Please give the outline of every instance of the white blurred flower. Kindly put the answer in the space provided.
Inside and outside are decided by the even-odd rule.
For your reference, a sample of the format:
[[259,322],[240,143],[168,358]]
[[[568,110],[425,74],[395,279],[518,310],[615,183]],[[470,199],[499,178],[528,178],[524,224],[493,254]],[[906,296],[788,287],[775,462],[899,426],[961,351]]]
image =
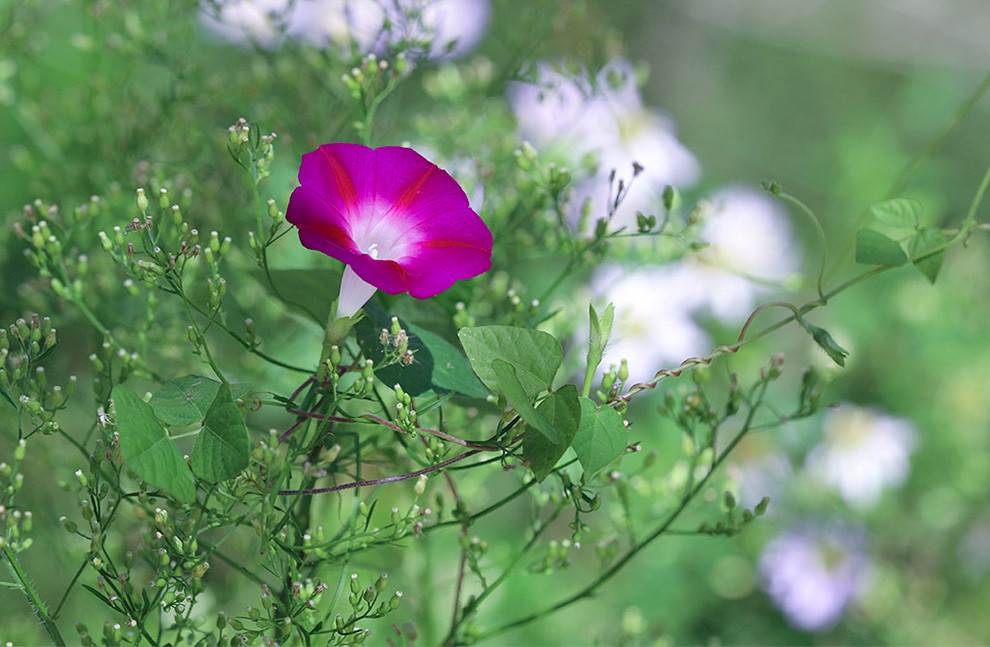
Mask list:
[[659,368],[673,368],[689,357],[703,355],[710,350],[712,343],[695,319],[706,312],[726,324],[740,323],[750,313],[759,294],[770,289],[769,284],[785,282],[798,268],[798,258],[786,215],[772,199],[755,190],[743,187],[730,187],[710,198],[708,214],[699,237],[709,245],[696,254],[662,267],[629,267],[610,265],[596,268],[591,281],[593,296],[603,302],[615,304],[615,322],[613,336],[603,361],[603,369],[626,357],[633,381],[647,381]]
[[604,300],[614,304],[615,310],[612,336],[604,354],[602,366],[606,370],[611,363],[618,366],[622,358],[627,360],[631,382],[641,382],[651,379],[659,369],[676,367],[686,358],[706,352],[710,345],[709,337],[690,317],[696,301],[696,295],[690,286],[680,281],[674,267],[645,267],[632,270],[618,265],[606,265],[596,269],[591,280],[593,294],[604,295]]
[[694,285],[701,295],[704,306],[717,319],[725,323],[734,323],[748,316],[759,294],[769,291],[771,286],[785,283],[799,269],[799,255],[792,237],[788,217],[779,204],[763,192],[744,186],[731,186],[713,195],[708,201],[708,213],[700,233],[700,239],[709,244],[696,254],[685,259],[682,280]]
[[[534,82],[515,82],[509,87],[508,99],[517,119],[520,138],[544,150],[551,150],[578,166],[590,155],[597,165],[597,173],[575,183],[571,221],[576,225],[582,204],[589,198],[592,204],[592,221],[608,214],[610,196],[614,197],[621,181],[627,193],[613,220],[614,226],[635,226],[636,212],[655,213],[660,194],[667,184],[682,187],[694,183],[700,174],[700,167],[696,159],[676,138],[672,121],[659,111],[644,106],[636,81],[635,70],[629,61],[617,58],[605,66],[592,81],[582,69],[570,72],[545,61],[534,66]],[[634,177],[633,162],[643,169]],[[614,181],[608,181],[614,170]]]
[[863,592],[868,580],[870,563],[862,552],[863,536],[847,529],[825,529],[804,528],[790,531],[771,540],[765,547],[759,561],[759,569],[763,582],[763,588],[792,625],[806,631],[820,631],[835,625],[841,618],[848,604]]
[[207,29],[227,41],[240,44],[254,44],[267,49],[275,48],[281,42],[289,15],[290,0],[229,0],[214,2],[215,13],[207,3],[201,3],[200,20]]
[[[299,39],[321,48],[354,46],[363,54],[384,54],[401,42],[412,46],[406,54],[412,58],[441,60],[463,56],[478,46],[486,33],[491,13],[490,0],[216,0],[216,3],[203,3],[202,20],[206,27],[228,41],[241,44],[254,43],[266,48],[276,48],[284,37]],[[216,13],[209,9],[209,4],[216,4]]]
[[879,500],[883,490],[901,485],[906,479],[910,470],[910,455],[913,449],[916,434],[913,425],[908,421],[862,407],[844,405],[838,409],[826,413],[823,424],[823,440],[808,453],[804,464],[809,474],[827,486],[836,490],[848,504],[861,508],[872,506]]

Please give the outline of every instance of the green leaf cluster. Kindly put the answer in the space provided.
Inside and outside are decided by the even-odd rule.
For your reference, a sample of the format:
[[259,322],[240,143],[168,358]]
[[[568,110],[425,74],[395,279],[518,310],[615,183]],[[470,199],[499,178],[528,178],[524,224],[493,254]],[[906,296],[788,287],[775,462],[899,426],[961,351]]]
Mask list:
[[[232,385],[197,376],[186,376],[168,381],[146,402],[132,391],[120,385],[113,388],[112,395],[121,450],[127,464],[139,478],[170,493],[182,502],[193,503],[196,490],[194,475],[211,484],[236,477],[249,463],[250,441],[243,415],[234,399],[247,393],[250,387],[242,384]],[[188,465],[165,426],[186,426],[201,423]]]
[[897,198],[872,205],[870,209],[871,216],[866,225],[856,233],[856,261],[861,264],[887,266],[899,266],[910,258],[915,266],[930,282],[934,283],[940,271],[944,257],[942,247],[946,241],[944,232],[940,229],[922,226],[920,222],[921,206],[917,201],[904,198]]
[[[627,446],[625,425],[620,414],[613,408],[606,406],[600,408],[588,398],[579,395],[576,387],[570,383],[553,390],[553,381],[562,362],[562,348],[552,335],[538,330],[509,326],[485,326],[460,329],[459,336],[472,368],[480,379],[492,392],[504,394],[506,400],[530,431],[523,436],[523,457],[538,480],[542,481],[551,473],[567,450],[572,449],[586,474],[592,475],[620,456]],[[592,346],[599,362],[604,343],[599,333],[599,343]],[[606,316],[610,321],[611,309],[606,309]]]

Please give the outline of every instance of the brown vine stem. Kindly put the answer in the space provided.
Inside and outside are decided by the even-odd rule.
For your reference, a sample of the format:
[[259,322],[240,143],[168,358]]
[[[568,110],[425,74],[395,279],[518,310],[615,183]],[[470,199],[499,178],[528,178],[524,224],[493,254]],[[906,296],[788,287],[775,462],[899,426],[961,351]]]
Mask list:
[[[453,436],[441,431],[427,428],[415,427],[416,432],[426,433],[462,446],[481,451],[501,451],[501,447],[490,445],[473,443]],[[370,420],[401,433],[408,433],[408,431],[402,428],[397,425],[372,414],[364,414],[359,418]]]
[[374,486],[416,478],[421,475],[426,474],[440,470],[454,463],[479,453],[482,450],[471,450],[441,462],[419,470],[405,474],[364,481],[358,481],[330,487],[301,490],[279,490],[277,494],[287,496],[320,494],[362,487]]

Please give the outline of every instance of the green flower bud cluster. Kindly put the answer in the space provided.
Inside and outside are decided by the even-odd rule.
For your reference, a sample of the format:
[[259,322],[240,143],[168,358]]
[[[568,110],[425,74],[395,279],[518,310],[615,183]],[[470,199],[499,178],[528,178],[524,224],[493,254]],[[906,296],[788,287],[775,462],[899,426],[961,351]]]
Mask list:
[[359,64],[341,76],[341,80],[355,101],[368,105],[379,95],[391,90],[389,86],[402,77],[407,69],[407,58],[400,53],[391,64],[388,60],[378,58],[375,54],[371,53],[363,57]]
[[766,512],[770,501],[769,497],[765,497],[752,509],[743,509],[740,513],[735,497],[731,491],[726,490],[723,495],[722,504],[724,511],[724,517],[713,524],[703,521],[696,530],[700,534],[732,536],[739,534],[744,528],[756,518],[763,516]]
[[363,363],[359,363],[360,371],[358,376],[351,388],[352,392],[357,396],[361,396],[372,392],[374,381],[374,375],[375,365],[372,359],[365,359]]
[[228,128],[228,139],[227,146],[231,155],[240,165],[251,172],[256,183],[271,173],[271,165],[274,158],[274,142],[277,134],[262,135],[257,125],[249,123],[245,118],[239,118],[236,123]]
[[[541,306],[539,299],[528,299],[525,294],[525,286],[513,281],[507,273],[500,271],[493,273],[489,282],[480,286],[472,305],[477,310],[475,314],[479,317],[490,319],[504,325],[530,326],[535,321]],[[475,326],[475,316],[468,313],[467,308],[462,302],[455,306],[454,321],[456,327]]]
[[476,325],[476,319],[468,313],[466,304],[460,301],[455,304],[455,313],[453,319],[454,324],[456,328],[468,327],[472,327]]
[[405,392],[399,384],[395,384],[393,389],[396,397],[396,421],[399,427],[408,432],[415,433],[416,429],[417,416],[413,401],[411,396]]
[[70,376],[64,388],[59,385],[49,383],[46,370],[39,364],[50,355],[57,345],[57,333],[49,317],[41,317],[33,313],[29,319],[21,318],[7,328],[0,328],[0,395],[22,412],[26,413],[36,429],[46,434],[55,433],[60,428],[54,420],[55,413],[65,407],[65,402],[75,391],[77,381],[75,376]]
[[[133,645],[136,639],[137,633],[134,629],[137,623],[133,619],[129,619],[123,626],[118,622],[107,621],[103,623],[102,636],[99,643],[105,647],[118,647],[124,645]],[[97,644],[86,625],[78,621],[74,624],[79,638],[79,644],[85,647],[90,647]]]
[[145,370],[144,358],[136,352],[129,352],[125,349],[117,345],[107,332],[97,352],[90,354],[89,359],[94,371],[94,380],[93,384],[94,394],[99,402],[104,402],[109,395],[113,384],[126,379],[134,374]]
[[251,492],[258,492],[265,493],[270,491],[272,483],[279,482],[282,476],[289,466],[288,449],[286,445],[280,444],[278,434],[275,430],[271,430],[267,438],[261,439],[252,450],[250,455],[251,459],[249,466],[238,478],[235,482],[232,492],[236,497],[242,497]]
[[[624,357],[620,362],[618,369],[615,364],[611,364],[609,368],[603,375],[601,388],[595,394],[603,403],[615,401],[624,390],[629,376],[629,371],[627,361]],[[621,412],[625,410],[624,403],[619,402],[616,408]]]
[[[37,268],[40,275],[48,280],[53,292],[60,297],[76,304],[81,304],[85,295],[84,285],[87,280],[98,285],[102,283],[100,272],[94,272],[93,261],[85,251],[93,248],[92,232],[98,228],[99,221],[110,211],[100,196],[92,196],[87,203],[82,204],[63,216],[56,205],[49,205],[39,200],[24,207],[25,222],[14,223],[15,233],[29,244],[24,252],[30,263]],[[76,249],[81,249],[84,253],[76,253]]]
[[832,371],[824,370],[814,366],[809,366],[802,375],[801,388],[799,396],[799,405],[794,417],[801,417],[813,414],[821,407],[821,397],[823,389],[830,384],[834,376]]
[[[175,292],[191,260],[200,257],[205,260],[209,274],[210,302],[211,308],[221,300],[226,287],[219,271],[219,261],[229,252],[232,242],[229,237],[222,237],[213,230],[207,238],[185,221],[179,204],[174,203],[166,186],[158,190],[157,204],[152,204],[143,188],[136,189],[136,203],[138,214],[126,227],[114,226],[110,231],[100,231],[98,235],[101,246],[131,278],[150,287],[158,287]],[[130,283],[125,286],[133,294],[137,294],[136,285]]]
[[717,409],[709,400],[702,385],[706,377],[696,377],[695,386],[690,388],[684,385],[675,390],[671,388],[664,392],[664,399],[659,408],[661,414],[673,420],[684,433],[684,453],[689,456],[697,456],[697,452],[711,448],[718,428],[723,420]]
[[22,508],[15,503],[16,496],[23,487],[24,479],[20,469],[26,455],[27,441],[22,438],[14,449],[11,464],[0,460],[0,547],[5,546],[9,547],[16,552],[27,550],[32,545],[33,541],[29,534],[33,527],[33,517],[31,512]]
[[[193,516],[183,518],[173,517],[166,508],[158,507],[152,511],[149,506],[140,508],[143,512],[137,516],[151,522],[149,530],[145,535],[144,559],[155,568],[151,585],[162,590],[159,604],[162,610],[180,615],[186,612],[204,588],[202,580],[211,566],[206,553],[200,550],[198,532],[202,529]],[[121,580],[121,576],[104,570],[100,573]],[[123,594],[130,595],[129,584],[121,584]]]
[[409,349],[409,338],[406,330],[402,328],[398,318],[393,316],[391,321],[390,329],[382,328],[379,336],[379,340],[383,348],[384,356],[381,367],[398,363],[404,366],[410,366],[415,360],[415,352]]
[[383,599],[387,586],[388,573],[381,573],[371,585],[363,586],[357,574],[353,572],[350,576],[348,602],[352,610],[349,615],[337,614],[332,622],[335,638],[330,644],[344,644],[361,643],[370,635],[369,631],[360,628],[355,624],[364,620],[380,618],[400,607],[403,592],[398,591]]
[[571,551],[576,547],[570,539],[564,539],[559,541],[555,540],[550,540],[547,544],[547,553],[539,560],[530,565],[529,570],[530,572],[548,575],[552,574],[558,570],[565,568],[570,564],[571,558]]
[[279,209],[274,199],[267,200],[267,213],[272,222],[269,229],[267,240],[272,241],[281,233],[282,229],[285,225],[285,212]]

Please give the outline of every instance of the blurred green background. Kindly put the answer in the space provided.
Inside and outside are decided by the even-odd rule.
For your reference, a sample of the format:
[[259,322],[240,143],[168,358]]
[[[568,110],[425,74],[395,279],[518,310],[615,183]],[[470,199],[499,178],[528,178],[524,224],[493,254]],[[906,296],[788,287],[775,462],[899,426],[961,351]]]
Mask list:
[[[915,437],[908,476],[865,509],[814,487],[805,456],[823,437],[822,415],[746,441],[731,479],[759,456],[776,455],[787,465],[768,517],[736,538],[668,537],[653,545],[594,598],[492,640],[487,644],[986,644],[990,638],[990,355],[990,258],[986,239],[976,235],[968,247],[951,250],[935,287],[909,267],[892,271],[845,291],[815,316],[852,355],[826,394],[827,401],[872,408],[913,424]],[[774,179],[816,211],[829,237],[830,285],[856,274],[851,243],[869,205],[894,193],[921,201],[926,222],[953,228],[964,216],[990,160],[990,99],[983,96],[908,177],[899,173],[947,127],[990,70],[990,8],[981,2],[857,2],[691,0],[518,3],[495,1],[489,35],[472,57],[486,57],[506,80],[523,61],[568,57],[595,69],[618,55],[650,66],[643,99],[672,117],[680,139],[702,163],[702,179],[685,197],[694,200],[729,183]],[[242,115],[279,134],[279,166],[266,190],[283,202],[292,184],[299,154],[346,131],[344,120],[327,109],[319,62],[299,67],[295,58],[227,45],[207,37],[195,21],[194,3],[27,2],[0,0],[0,211],[11,223],[20,218],[21,206],[39,197],[69,209],[96,194],[131,190],[157,176],[184,176],[196,189],[200,218],[213,226],[248,210],[249,193],[222,148],[227,127]],[[760,557],[769,541],[797,525],[857,527],[870,580],[845,608],[837,625],[807,631],[789,624],[761,586]],[[450,556],[458,539],[433,535],[415,551],[383,551],[361,567],[390,571],[394,580],[430,582],[399,613],[416,622],[425,645],[443,637],[452,599]],[[39,461],[24,499],[42,529],[24,560],[47,598],[60,596],[75,550],[55,520],[67,511],[55,483],[72,475],[54,454]],[[553,601],[588,578],[594,560],[580,560],[550,577],[526,573],[514,578],[478,620],[492,625]],[[45,305],[9,225],[0,236],[0,320],[7,322]],[[431,97],[422,88],[428,65],[382,106],[380,143],[398,143],[411,135],[409,123],[431,116]],[[790,329],[730,361],[743,373],[779,349],[787,350],[793,385],[804,363],[818,361],[800,333]],[[0,637],[21,645],[43,640],[18,592],[0,591]],[[502,558],[523,541],[511,508],[475,528]],[[640,442],[668,453],[678,445],[676,431],[652,425],[656,400],[641,411]],[[88,352],[65,343],[53,371],[82,372]],[[807,274],[816,271],[817,239],[795,213]],[[78,589],[62,614],[68,620],[102,612]],[[56,316],[63,339],[90,339],[68,312]],[[505,86],[495,82],[484,100],[500,106]],[[485,108],[509,124],[507,109]],[[722,342],[735,339],[733,330],[716,330]],[[0,451],[11,447],[9,434],[1,436]],[[48,581],[44,565],[60,564]]]

